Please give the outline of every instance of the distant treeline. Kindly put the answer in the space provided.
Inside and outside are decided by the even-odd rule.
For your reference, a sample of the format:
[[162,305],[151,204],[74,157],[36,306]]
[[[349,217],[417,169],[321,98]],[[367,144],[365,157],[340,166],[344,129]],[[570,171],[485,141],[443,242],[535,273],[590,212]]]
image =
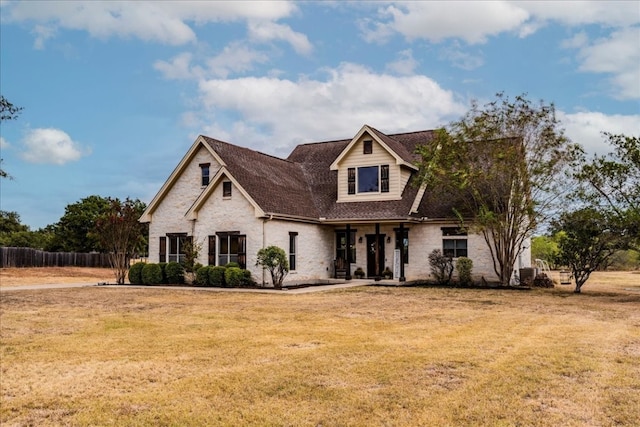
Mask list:
[[64,267],[68,266],[87,267],[110,267],[108,255],[103,253],[87,253],[65,252],[49,252],[31,248],[19,247],[0,247],[0,268],[17,267]]

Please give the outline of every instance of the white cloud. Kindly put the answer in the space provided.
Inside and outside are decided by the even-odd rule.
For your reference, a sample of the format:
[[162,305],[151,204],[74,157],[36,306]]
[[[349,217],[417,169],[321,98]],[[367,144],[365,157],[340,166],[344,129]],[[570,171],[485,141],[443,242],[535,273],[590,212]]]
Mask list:
[[257,51],[240,42],[234,42],[224,48],[221,53],[207,61],[207,67],[214,76],[225,77],[232,73],[239,73],[248,71],[252,69],[255,63],[265,63],[270,59],[265,53]]
[[395,61],[391,62],[386,65],[386,69],[391,72],[395,73],[399,75],[409,75],[413,74],[415,69],[419,64],[413,57],[412,50],[410,49],[399,52],[399,58]]
[[399,33],[411,40],[416,39],[426,39],[434,42],[438,42],[448,38],[460,38],[471,44],[485,42],[488,36],[495,35],[505,31],[514,31],[529,18],[528,12],[514,4],[502,1],[476,2],[449,2],[430,1],[393,4],[381,10],[380,14],[384,16],[383,20],[370,22],[368,30],[364,35],[365,39],[378,41],[387,37],[394,32]]
[[177,55],[167,62],[167,61],[158,60],[153,65],[154,69],[160,71],[166,79],[177,80],[199,78],[204,73],[202,69],[198,67],[191,67],[191,63],[193,54],[188,52],[184,52]]
[[640,27],[632,27],[615,31],[608,37],[597,40],[590,44],[581,46],[578,55],[582,62],[579,71],[612,74],[610,81],[612,85],[615,97],[619,99],[640,99]]
[[0,149],[6,149],[10,148],[10,144],[1,136],[0,137]]
[[[326,69],[327,77],[324,81],[302,77],[295,81],[268,77],[250,77],[224,80],[214,79],[200,82],[201,103],[209,109],[208,116],[202,120],[209,123],[208,130],[218,133],[210,136],[268,151],[286,154],[296,143],[350,137],[365,123],[387,132],[406,131],[435,128],[466,112],[466,107],[456,100],[452,92],[442,89],[437,83],[425,76],[418,75],[398,77],[385,74],[377,74],[361,66],[346,63],[335,69]],[[221,123],[231,111],[232,125]],[[223,135],[221,129],[232,129]],[[271,146],[266,146],[267,141],[271,141]]]
[[566,134],[573,142],[582,144],[588,154],[604,154],[611,151],[611,147],[607,144],[602,136],[602,132],[608,132],[616,134],[624,134],[630,136],[640,136],[640,129],[638,125],[640,122],[640,115],[607,115],[600,112],[596,112],[586,111],[587,112],[570,113],[558,112],[558,118],[562,123],[566,130]]
[[34,22],[40,27],[36,32],[36,47],[42,47],[45,40],[53,35],[58,28],[86,31],[94,37],[103,39],[115,36],[126,38],[131,37],[173,45],[179,45],[196,41],[195,33],[188,23],[203,24],[213,22],[224,22],[244,20],[277,20],[288,16],[297,8],[292,2],[274,1],[237,2],[171,1],[154,2],[142,1],[133,2],[107,1],[64,1],[22,2],[7,2],[2,5],[3,18],[10,22]]
[[282,40],[289,43],[297,53],[306,55],[310,54],[313,49],[312,45],[304,34],[293,31],[289,26],[267,21],[261,21],[259,22],[250,22],[248,26],[249,36],[254,40],[264,42],[268,42],[274,40]]
[[437,42],[450,38],[461,39],[470,44],[485,43],[489,37],[505,32],[515,32],[522,38],[534,33],[548,22],[555,22],[568,26],[588,25],[592,24],[607,27],[624,27],[640,23],[640,15],[636,1],[499,1],[495,0],[466,2],[453,1],[401,2],[392,2],[380,8],[378,19],[365,18],[359,23],[363,38],[367,41],[382,42],[397,32],[410,40],[421,39]]
[[23,144],[26,150],[21,153],[21,157],[25,160],[32,163],[42,163],[62,165],[68,162],[79,160],[84,155],[89,154],[89,150],[83,149],[78,143],[73,141],[68,134],[61,130],[53,128],[37,128],[29,131],[23,139]]

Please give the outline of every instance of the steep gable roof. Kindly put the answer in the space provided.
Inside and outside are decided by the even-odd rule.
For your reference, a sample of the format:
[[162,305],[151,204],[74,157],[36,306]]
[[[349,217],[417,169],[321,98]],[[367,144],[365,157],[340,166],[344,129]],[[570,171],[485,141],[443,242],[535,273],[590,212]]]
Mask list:
[[303,172],[300,165],[290,161],[265,154],[208,137],[202,136],[204,140],[223,161],[229,173],[260,207],[267,214],[280,214],[298,217],[318,219],[319,214],[314,204]]
[[417,169],[412,160],[413,160],[410,153],[405,146],[392,138],[373,128],[365,124],[360,130],[349,142],[343,150],[330,165],[330,170],[337,170],[339,164],[357,142],[361,136],[367,133],[373,137],[388,153],[396,159],[396,164],[401,164],[413,169]]

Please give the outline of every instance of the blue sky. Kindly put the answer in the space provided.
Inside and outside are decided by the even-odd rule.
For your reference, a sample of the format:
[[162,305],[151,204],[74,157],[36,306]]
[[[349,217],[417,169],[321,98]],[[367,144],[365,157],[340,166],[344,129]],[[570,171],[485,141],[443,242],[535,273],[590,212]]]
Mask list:
[[592,153],[607,153],[600,131],[640,135],[640,1],[508,2],[232,2],[0,1],[0,93],[13,103],[25,108],[17,121],[3,122],[0,129],[2,166],[14,179],[0,181],[0,209],[19,213],[23,222],[34,229],[58,222],[66,206],[92,194],[123,198],[128,196],[149,202],[199,133],[285,158],[297,143],[352,137],[366,123],[388,133],[436,128],[462,116],[473,99],[482,103],[501,90],[511,97],[527,92],[529,99],[554,102],[568,136]]

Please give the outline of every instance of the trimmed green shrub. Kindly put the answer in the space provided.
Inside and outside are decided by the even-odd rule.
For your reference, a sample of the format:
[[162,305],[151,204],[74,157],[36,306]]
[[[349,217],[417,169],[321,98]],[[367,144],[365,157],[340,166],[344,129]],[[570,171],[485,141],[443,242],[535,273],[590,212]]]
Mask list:
[[456,268],[458,272],[458,279],[460,284],[465,285],[470,285],[472,282],[472,274],[471,276],[473,266],[473,262],[470,258],[464,257],[459,257],[456,262]]
[[243,269],[243,286],[247,286],[254,285],[255,283],[249,270]]
[[225,273],[226,267],[222,266],[214,266],[209,269],[209,285],[215,287],[222,287],[226,286],[225,277]]
[[230,268],[228,267],[233,267],[240,268],[240,265],[236,262],[230,262],[226,264],[225,267]]
[[239,287],[243,285],[244,278],[244,274],[243,270],[238,267],[227,267],[225,273],[225,279],[227,286],[232,287]]
[[143,262],[137,262],[130,267],[128,274],[128,279],[130,284],[134,284],[138,285],[143,283],[142,278],[142,273],[143,267],[147,264]]
[[170,262],[166,265],[165,269],[167,281],[170,284],[184,284],[184,268],[180,263],[176,262]]
[[142,283],[146,285],[161,284],[162,282],[162,270],[159,264],[149,263],[145,264],[142,270]]
[[196,270],[196,273],[195,284],[202,286],[209,286],[210,282],[209,281],[209,275],[210,267],[208,266],[202,266]]
[[158,263],[159,267],[160,266],[162,274],[162,281],[159,283],[165,284],[169,283],[168,282],[166,274],[166,267],[167,263],[165,262]]

